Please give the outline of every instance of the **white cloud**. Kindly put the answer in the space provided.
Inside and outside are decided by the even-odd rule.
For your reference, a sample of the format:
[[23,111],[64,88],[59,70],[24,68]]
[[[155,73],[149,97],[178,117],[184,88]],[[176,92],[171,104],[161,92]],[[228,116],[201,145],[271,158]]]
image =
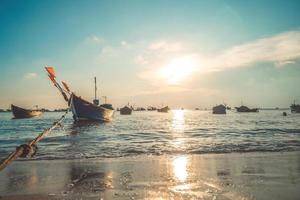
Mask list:
[[148,48],[150,50],[158,50],[166,52],[173,52],[182,50],[183,48],[181,44],[177,42],[176,43],[172,43],[164,41],[157,41],[159,42],[154,42],[149,45]]
[[95,35],[92,35],[90,36],[85,39],[85,43],[88,44],[102,44],[106,41],[104,39]]
[[121,41],[121,45],[124,46],[128,45],[126,41]]
[[297,63],[295,62],[297,61],[286,60],[288,61],[283,61],[275,62],[275,66],[278,67],[282,67],[286,65],[289,65]]
[[135,59],[135,63],[139,65],[145,65],[149,63],[142,55],[138,55]]
[[282,63],[279,65],[290,64],[293,59],[298,59],[300,56],[300,31],[290,31],[292,32],[287,32],[277,35],[260,39],[244,44],[235,46],[224,51],[218,55],[212,57],[207,59],[206,63],[208,71],[221,70],[228,68],[248,66],[248,65],[260,62],[267,62]]
[[[284,67],[295,63],[300,57],[300,31],[290,31],[241,44],[209,55],[204,55],[192,48],[188,48],[188,44],[182,43],[170,43],[163,41],[148,43],[148,48],[143,50],[135,59],[136,63],[144,66],[144,69],[137,74],[138,77],[148,82],[154,88],[155,92],[168,91],[181,92],[182,88],[188,90],[192,82],[201,74],[210,72],[228,70],[226,69],[244,67],[266,62],[269,63],[273,63],[277,67]],[[172,86],[177,87],[176,91],[174,88],[167,87],[171,85],[167,82],[172,76],[168,76],[164,77],[160,76],[161,70],[168,66],[168,63],[172,63],[172,60],[187,56],[194,64],[192,72],[183,77],[185,79]],[[175,75],[180,74],[181,69],[176,65],[171,65]],[[185,64],[181,67],[186,68]],[[185,68],[183,72],[187,72]],[[147,93],[152,91],[144,91]]]
[[32,79],[37,77],[37,74],[35,73],[26,73],[24,76],[25,79]]

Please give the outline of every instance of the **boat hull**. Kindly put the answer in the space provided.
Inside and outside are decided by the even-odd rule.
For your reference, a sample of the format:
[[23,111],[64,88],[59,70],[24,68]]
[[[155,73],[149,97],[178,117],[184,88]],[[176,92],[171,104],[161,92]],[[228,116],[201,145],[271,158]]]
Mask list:
[[159,109],[157,109],[157,112],[169,113],[167,112],[171,109],[167,106]]
[[32,110],[26,109],[13,105],[11,105],[11,110],[14,116],[14,118],[20,119],[23,118],[30,118],[39,116],[43,113],[41,111],[37,110]]
[[107,122],[111,121],[115,110],[106,108],[100,105],[100,106],[95,105],[73,94],[72,93],[70,100],[70,104],[73,115],[73,119],[76,121],[94,121]]
[[123,115],[131,115],[132,113],[132,109],[126,106],[120,109],[120,114]]
[[211,113],[216,114],[226,114],[226,107],[223,105],[220,105],[213,107],[213,112]]
[[294,113],[300,113],[300,105],[294,104],[293,104],[289,107],[291,108],[291,112]]
[[239,106],[241,107],[236,107],[237,112],[245,112],[243,113],[248,112],[259,112],[259,110],[260,109],[256,108],[251,109],[245,106]]

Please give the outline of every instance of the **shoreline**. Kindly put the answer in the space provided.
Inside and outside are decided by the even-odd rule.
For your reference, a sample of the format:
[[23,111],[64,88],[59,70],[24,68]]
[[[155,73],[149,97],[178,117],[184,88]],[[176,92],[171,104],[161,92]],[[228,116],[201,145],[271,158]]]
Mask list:
[[296,199],[300,194],[298,189],[300,182],[300,151],[292,152],[265,152],[185,155],[137,156],[132,157],[93,159],[63,160],[41,160],[17,161],[0,172],[0,200],[41,199],[140,199],[175,199],[179,198],[188,199]]
[[[46,161],[44,162],[51,161],[49,162],[54,161],[54,162],[59,161],[90,161],[115,161],[137,159],[151,158],[160,157],[171,158],[169,157],[188,156],[195,156],[216,155],[231,155],[258,154],[256,155],[265,154],[288,154],[299,153],[300,155],[300,150],[286,150],[280,151],[243,151],[237,152],[239,151],[227,152],[212,152],[194,153],[184,154],[180,153],[168,154],[142,154],[136,155],[116,156],[98,157],[94,157],[72,158],[48,158],[46,159],[42,158],[38,158],[36,159],[35,157],[31,158],[17,158],[19,159],[13,162],[33,162]],[[5,157],[1,158],[2,159]]]

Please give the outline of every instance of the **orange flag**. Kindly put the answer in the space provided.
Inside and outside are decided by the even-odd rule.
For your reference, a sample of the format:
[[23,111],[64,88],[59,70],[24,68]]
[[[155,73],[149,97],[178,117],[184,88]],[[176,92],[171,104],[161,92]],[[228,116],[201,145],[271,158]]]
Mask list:
[[55,77],[55,72],[53,67],[45,67],[46,71],[47,69],[48,74],[52,81],[52,79],[55,79],[56,75]]
[[62,81],[62,83],[65,89],[69,92],[70,92],[70,88],[69,87],[66,83]]

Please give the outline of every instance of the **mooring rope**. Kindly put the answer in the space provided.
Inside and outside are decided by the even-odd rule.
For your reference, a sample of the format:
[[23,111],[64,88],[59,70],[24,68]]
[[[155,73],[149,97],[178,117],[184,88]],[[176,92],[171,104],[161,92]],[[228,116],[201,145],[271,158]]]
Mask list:
[[51,127],[45,130],[41,133],[34,139],[27,144],[23,144],[15,148],[17,149],[4,159],[0,161],[0,171],[4,169],[6,167],[13,161],[17,159],[19,157],[25,158],[26,157],[33,157],[35,154],[37,150],[37,148],[36,144],[50,133],[52,130],[61,125],[62,122],[65,118],[69,110],[68,108],[67,111],[58,119],[60,120],[55,121]]

